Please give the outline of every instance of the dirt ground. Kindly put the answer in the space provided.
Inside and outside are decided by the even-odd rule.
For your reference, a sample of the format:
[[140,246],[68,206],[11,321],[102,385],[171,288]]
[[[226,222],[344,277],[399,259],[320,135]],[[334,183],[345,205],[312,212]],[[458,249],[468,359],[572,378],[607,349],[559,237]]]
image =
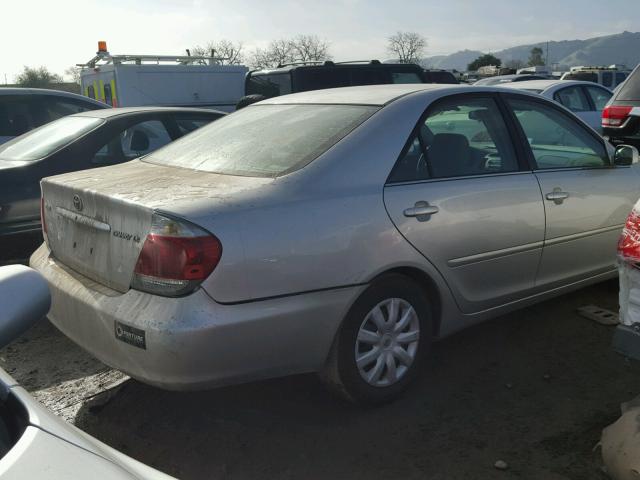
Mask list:
[[[92,359],[44,321],[0,353],[0,365],[50,408],[94,436],[133,457],[182,479],[389,479],[472,480],[494,479],[577,480],[604,479],[598,450],[594,450],[603,428],[619,417],[619,404],[639,394],[640,364],[630,362],[610,350],[612,329],[576,315],[576,308],[590,303],[617,310],[617,282],[607,282],[507,315],[444,340],[434,347],[429,366],[412,389],[396,403],[377,409],[359,409],[332,398],[312,374],[195,393],[166,392],[129,379]],[[508,463],[508,469],[500,472],[493,467],[497,459]]]

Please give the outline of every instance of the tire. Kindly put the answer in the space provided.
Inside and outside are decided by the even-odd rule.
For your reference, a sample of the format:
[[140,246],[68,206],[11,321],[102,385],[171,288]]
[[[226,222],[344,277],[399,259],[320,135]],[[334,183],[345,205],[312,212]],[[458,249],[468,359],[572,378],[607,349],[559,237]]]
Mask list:
[[[406,276],[398,274],[388,274],[374,281],[360,296],[347,314],[335,339],[325,367],[320,374],[321,378],[333,392],[353,403],[364,405],[380,405],[396,399],[413,381],[423,365],[432,340],[432,318],[430,304],[422,288]],[[392,320],[391,310],[397,310],[396,319],[407,318],[407,326]],[[408,340],[415,337],[416,326],[418,330],[417,343]],[[398,355],[400,346],[408,355]],[[409,312],[409,307],[413,309],[414,315]],[[359,368],[356,356],[361,363]]]
[[236,106],[236,110],[238,110],[257,102],[264,100],[268,97],[260,94],[253,94],[251,95],[247,95],[243,97],[237,102]]

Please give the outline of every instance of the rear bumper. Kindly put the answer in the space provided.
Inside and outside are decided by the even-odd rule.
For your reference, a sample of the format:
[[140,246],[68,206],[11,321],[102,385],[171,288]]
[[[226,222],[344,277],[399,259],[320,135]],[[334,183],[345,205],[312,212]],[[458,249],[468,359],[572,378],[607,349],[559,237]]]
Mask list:
[[[72,271],[52,258],[46,245],[42,245],[31,258],[31,266],[44,275],[50,286],[53,304],[48,318],[68,337],[106,364],[144,382],[164,388],[178,390],[199,389],[296,373],[316,371],[322,368],[341,320],[364,287],[352,287],[241,304],[229,305],[218,304],[201,289],[186,297],[168,298],[131,290],[123,294],[100,285]],[[116,322],[144,331],[146,348],[137,347],[116,338]]]

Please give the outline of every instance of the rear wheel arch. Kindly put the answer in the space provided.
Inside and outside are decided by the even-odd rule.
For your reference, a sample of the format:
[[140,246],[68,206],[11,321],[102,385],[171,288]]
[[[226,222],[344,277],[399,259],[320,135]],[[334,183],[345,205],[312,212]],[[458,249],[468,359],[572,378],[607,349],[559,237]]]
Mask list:
[[406,266],[408,267],[397,267],[383,272],[372,279],[369,283],[373,283],[377,279],[390,274],[399,274],[409,278],[420,286],[424,292],[428,300],[431,307],[431,312],[433,324],[433,336],[438,337],[440,330],[442,306],[442,299],[439,289],[431,276],[419,268]]

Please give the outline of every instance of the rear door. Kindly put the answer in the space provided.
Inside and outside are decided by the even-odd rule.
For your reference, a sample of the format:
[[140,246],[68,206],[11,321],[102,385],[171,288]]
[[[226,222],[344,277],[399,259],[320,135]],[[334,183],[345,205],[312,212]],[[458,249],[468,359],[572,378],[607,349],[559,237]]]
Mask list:
[[533,288],[544,239],[544,213],[541,194],[536,178],[521,162],[523,154],[514,143],[503,117],[498,99],[490,94],[463,94],[448,97],[431,106],[419,123],[396,164],[384,189],[384,199],[389,215],[403,236],[432,263],[445,277],[463,311],[475,312],[511,301],[524,295]]
[[614,270],[617,240],[627,215],[640,195],[640,182],[634,167],[613,167],[603,140],[594,132],[586,128],[561,109],[550,103],[533,98],[507,96],[506,101],[514,113],[514,123],[519,125],[544,198],[546,217],[545,245],[536,282],[537,286],[553,287]]

